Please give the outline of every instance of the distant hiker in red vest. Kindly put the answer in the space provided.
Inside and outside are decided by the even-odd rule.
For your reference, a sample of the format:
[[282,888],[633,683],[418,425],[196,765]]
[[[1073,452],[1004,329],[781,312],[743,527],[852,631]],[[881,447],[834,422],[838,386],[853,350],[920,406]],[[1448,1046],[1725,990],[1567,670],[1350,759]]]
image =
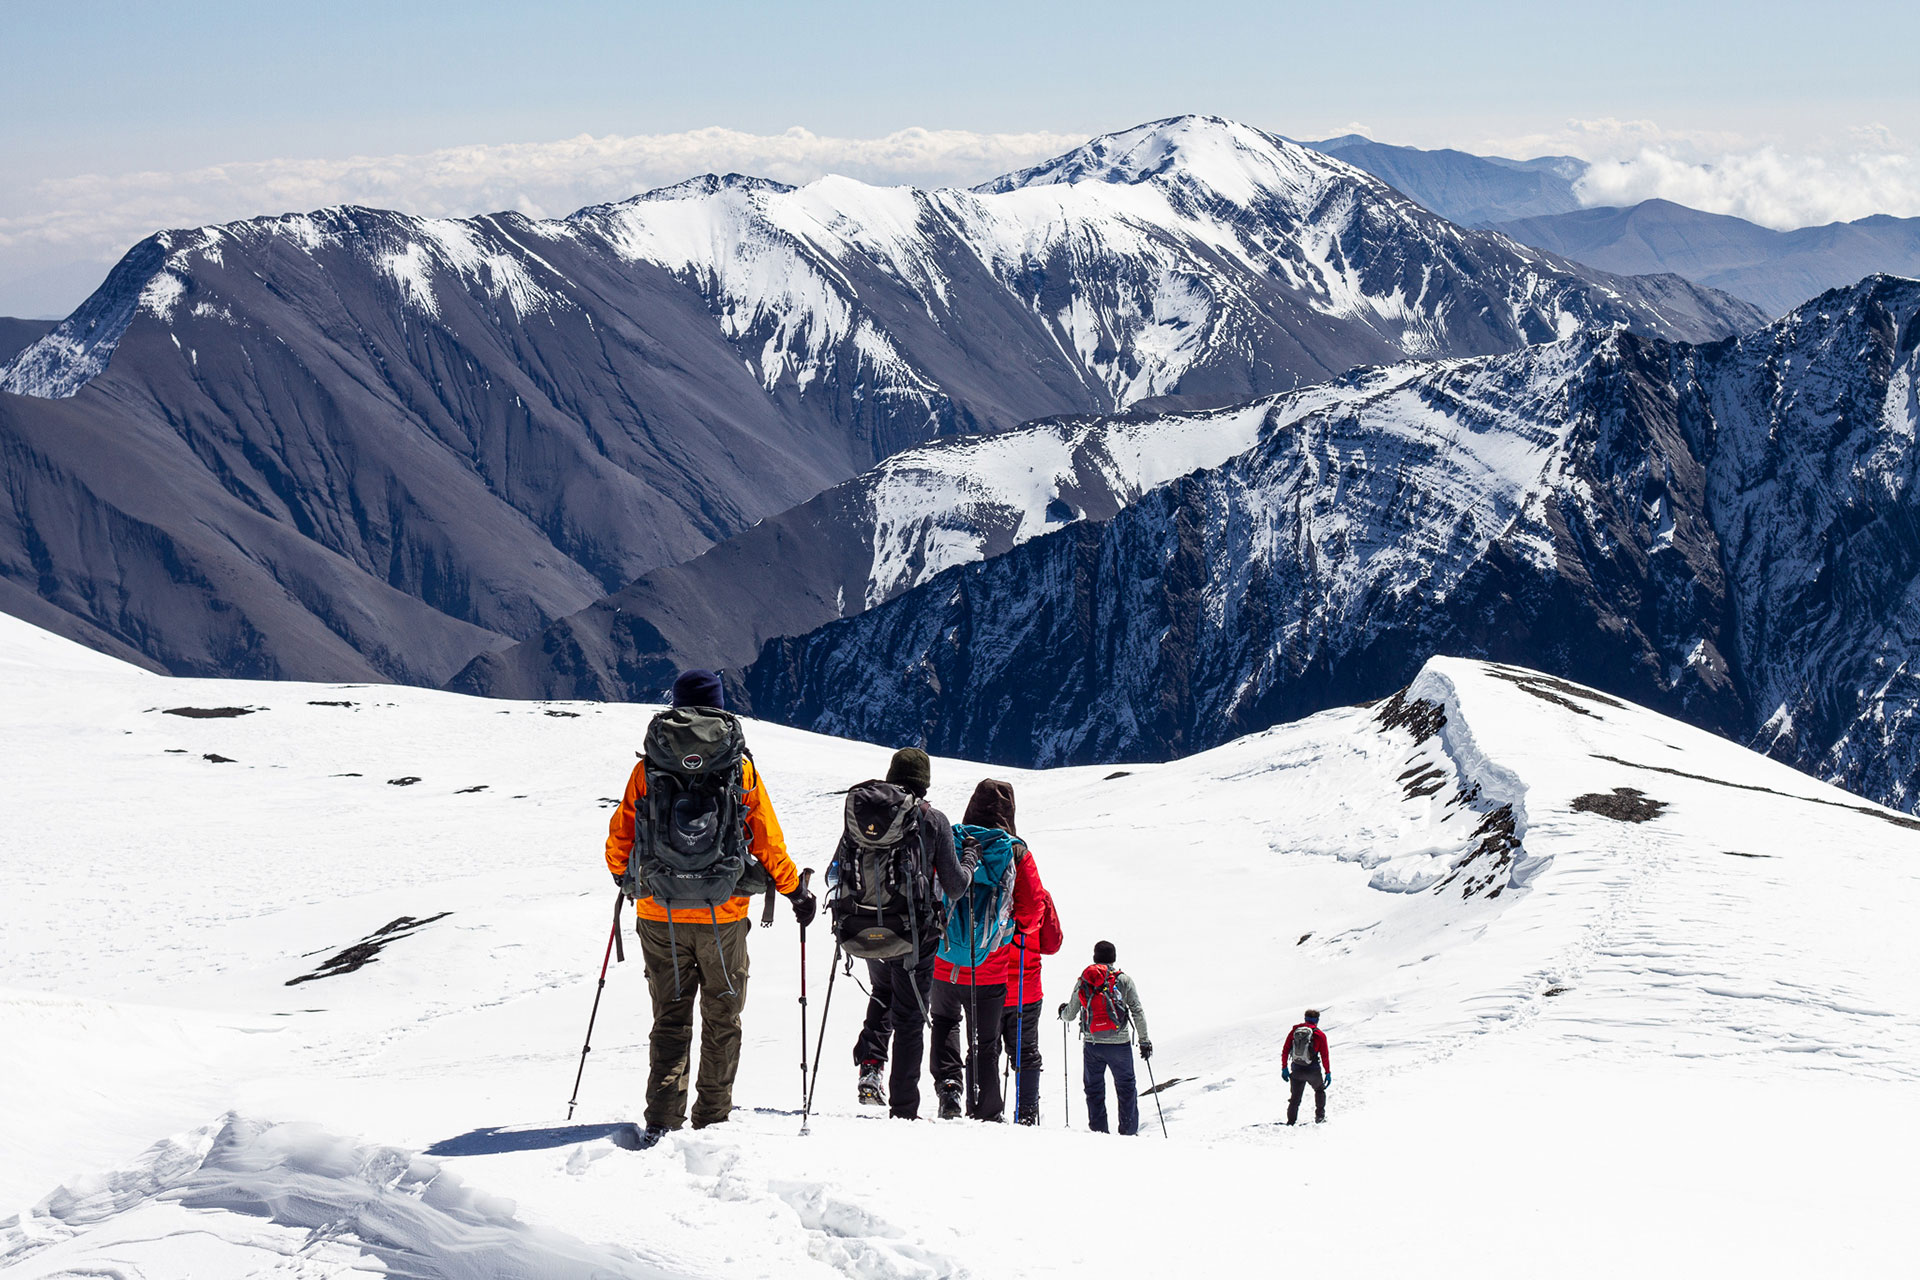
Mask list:
[[1118,1111],[1118,1133],[1130,1136],[1138,1133],[1138,1100],[1131,1043],[1137,1038],[1142,1059],[1151,1059],[1153,1048],[1137,988],[1131,977],[1115,967],[1117,953],[1114,944],[1105,940],[1095,943],[1092,963],[1081,973],[1072,998],[1058,1007],[1061,1020],[1078,1019],[1083,1049],[1083,1081],[1087,1102],[1089,1128],[1100,1133],[1109,1131],[1104,1078],[1112,1072]]
[[653,1010],[643,1146],[686,1122],[694,1004],[699,999],[702,1038],[691,1123],[697,1129],[729,1119],[741,1044],[741,1017],[748,983],[749,895],[770,885],[787,896],[803,929],[815,914],[816,903],[787,854],[782,829],[746,746],[738,721],[724,711],[720,679],[712,671],[684,671],[673,687],[673,706],[652,720],[621,804],[611,816],[604,863],[637,906],[637,929]]
[[[894,1118],[917,1118],[926,1027],[931,1003],[936,950],[941,938],[942,904],[966,892],[972,867],[959,859],[952,822],[924,800],[930,781],[930,757],[918,748],[904,748],[894,754],[884,782],[868,782],[849,788],[842,833],[827,875],[834,937],[845,954],[865,958],[870,987],[867,1016],[853,1053],[859,1068],[859,1100],[867,1105],[888,1105]],[[892,1040],[891,1102],[881,1084]]]
[[1308,1008],[1304,1013],[1304,1021],[1294,1026],[1288,1034],[1282,1071],[1283,1082],[1292,1082],[1286,1124],[1296,1124],[1305,1087],[1311,1085],[1315,1094],[1315,1122],[1324,1122],[1326,1115],[1326,1091],[1332,1080],[1328,1038],[1318,1027],[1320,1011]]
[[[1004,781],[988,779],[978,784],[956,833],[962,843],[962,859],[973,866],[965,893],[951,902],[935,965],[935,985],[931,1013],[935,1075],[942,1118],[967,1117],[994,1122],[1005,1119],[998,1060],[1001,1017],[1010,978],[1015,978],[1012,939],[1018,934],[1034,936],[1041,920],[1043,889],[1025,844],[1014,831],[1014,789]],[[968,1046],[963,1067],[958,1030],[964,1017]]]
[[1035,1126],[1039,1119],[1040,1079],[1043,1065],[1038,1024],[1044,999],[1041,980],[1042,956],[1058,953],[1063,942],[1063,932],[1052,894],[1043,888],[1041,921],[1035,935],[1015,938],[1001,1026],[1002,1047],[1018,1073],[1015,1094],[1017,1123]]

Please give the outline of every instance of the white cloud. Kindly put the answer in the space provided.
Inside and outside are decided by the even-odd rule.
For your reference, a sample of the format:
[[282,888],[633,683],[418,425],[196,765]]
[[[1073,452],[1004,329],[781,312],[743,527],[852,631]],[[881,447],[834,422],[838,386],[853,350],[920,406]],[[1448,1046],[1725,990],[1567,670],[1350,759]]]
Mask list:
[[1667,129],[1650,120],[1571,120],[1559,130],[1486,140],[1484,146],[1501,154],[1569,153],[1591,160],[1591,167],[1575,188],[1585,205],[1629,205],[1656,197],[1782,229],[1852,220],[1879,213],[1920,217],[1920,156],[1890,128],[1877,124],[1854,127],[1837,137],[1786,141],[1725,131]]
[[1043,132],[994,134],[913,128],[871,139],[825,137],[797,128],[772,136],[711,128],[666,135],[579,137],[554,142],[454,147],[423,154],[339,159],[282,159],[219,165],[184,171],[79,176],[41,181],[0,197],[0,312],[52,309],[8,297],[11,283],[83,259],[107,265],[134,242],[159,229],[194,226],[337,204],[370,205],[430,216],[458,216],[509,209],[538,217],[562,216],[584,205],[615,200],[706,172],[740,172],[799,184],[833,172],[881,184],[971,185],[1057,155],[1086,141],[1086,135]]

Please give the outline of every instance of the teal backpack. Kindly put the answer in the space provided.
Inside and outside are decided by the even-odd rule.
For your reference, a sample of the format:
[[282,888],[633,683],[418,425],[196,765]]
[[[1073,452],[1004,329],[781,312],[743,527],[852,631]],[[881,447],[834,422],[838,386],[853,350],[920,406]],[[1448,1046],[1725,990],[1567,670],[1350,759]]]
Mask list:
[[993,952],[1011,940],[1014,932],[1013,897],[1019,859],[1027,852],[1023,841],[999,828],[955,824],[956,841],[964,848],[971,842],[981,853],[966,892],[950,907],[938,951],[939,958],[957,967],[972,968],[984,962]]

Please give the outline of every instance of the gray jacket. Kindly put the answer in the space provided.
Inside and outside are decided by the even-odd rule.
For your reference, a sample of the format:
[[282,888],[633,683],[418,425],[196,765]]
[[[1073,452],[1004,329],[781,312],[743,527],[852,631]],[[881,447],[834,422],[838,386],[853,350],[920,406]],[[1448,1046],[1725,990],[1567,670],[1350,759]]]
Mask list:
[[1076,977],[1075,995],[1061,1006],[1060,1016],[1063,1021],[1078,1020],[1081,1040],[1088,1042],[1103,1044],[1127,1044],[1137,1039],[1140,1043],[1150,1043],[1151,1039],[1137,987],[1130,975],[1115,968],[1115,984],[1130,1015],[1126,1025],[1112,1030],[1096,1033],[1089,1030],[1086,1011],[1078,1000],[1079,981]]

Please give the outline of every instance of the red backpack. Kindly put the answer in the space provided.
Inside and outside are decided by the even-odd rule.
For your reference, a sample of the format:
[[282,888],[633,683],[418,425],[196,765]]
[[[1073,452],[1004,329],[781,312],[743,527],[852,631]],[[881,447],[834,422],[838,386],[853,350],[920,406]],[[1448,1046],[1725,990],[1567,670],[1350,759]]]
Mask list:
[[1083,971],[1076,986],[1076,998],[1083,1011],[1087,1031],[1097,1034],[1118,1030],[1128,1025],[1129,1011],[1117,987],[1118,969],[1104,964],[1091,964]]

